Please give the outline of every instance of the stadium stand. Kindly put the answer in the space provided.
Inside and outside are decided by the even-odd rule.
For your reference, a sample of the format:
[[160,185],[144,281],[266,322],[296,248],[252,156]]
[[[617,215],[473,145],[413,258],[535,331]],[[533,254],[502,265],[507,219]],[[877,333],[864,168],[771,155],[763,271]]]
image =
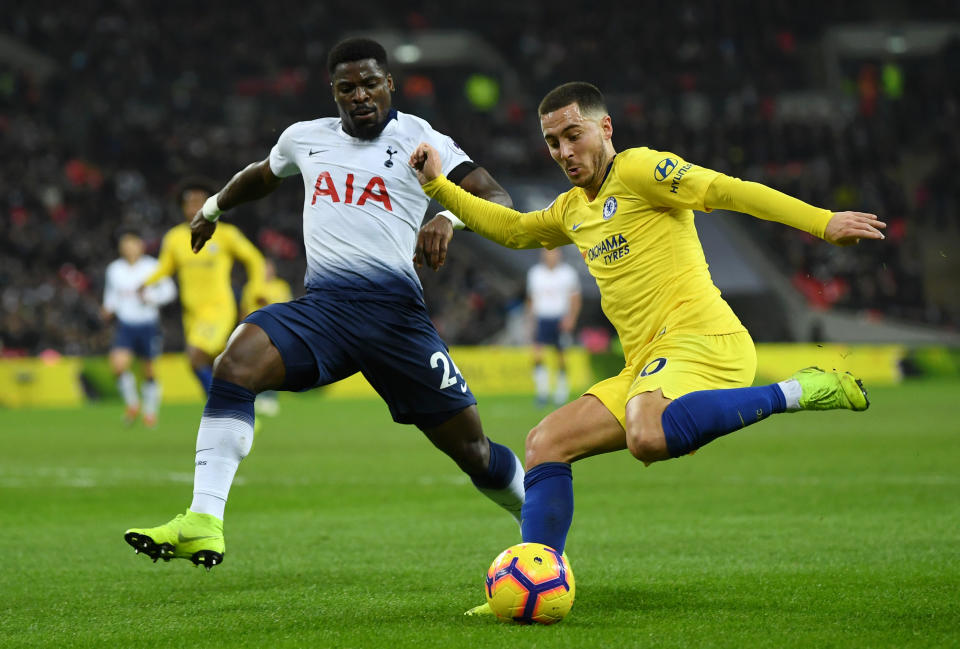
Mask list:
[[[942,242],[958,240],[960,193],[953,179],[960,143],[956,126],[960,100],[960,42],[954,1],[824,3],[818,12],[801,3],[783,1],[719,3],[635,3],[616,15],[580,11],[574,2],[556,2],[548,13],[529,3],[496,1],[457,8],[431,0],[363,6],[339,5],[332,21],[325,3],[289,1],[244,7],[242,19],[229,3],[141,3],[102,0],[67,4],[41,1],[17,4],[0,14],[0,125],[4,154],[0,160],[0,330],[3,353],[35,353],[49,347],[68,354],[103,352],[110,341],[97,316],[104,268],[115,250],[114,235],[134,225],[156,249],[161,233],[177,220],[169,192],[178,178],[195,172],[224,180],[244,163],[262,158],[287,123],[334,112],[323,63],[328,47],[348,31],[390,30],[406,41],[466,26],[500,56],[438,63],[439,56],[418,66],[415,55],[394,65],[399,84],[396,106],[427,118],[507,184],[541,185],[546,194],[561,180],[536,133],[536,101],[551,86],[570,79],[592,80],[609,93],[618,147],[646,145],[672,151],[718,170],[773,185],[817,205],[874,211],[890,222],[889,244],[842,253],[780,226],[751,221],[747,229],[758,247],[772,251],[784,273],[815,309],[840,308],[957,330],[960,314],[954,279],[959,269]],[[523,289],[517,273],[492,269],[462,234],[444,272],[423,274],[431,310],[443,335],[453,343],[481,343],[503,327],[506,309]],[[296,286],[304,269],[299,241],[300,196],[287,188],[272,199],[238,211],[233,221],[278,262],[279,273]],[[885,47],[855,51],[835,46],[839,29],[856,23],[863,14],[879,17]],[[910,24],[941,24],[936,46],[911,50]],[[177,348],[177,312],[166,313],[168,347]],[[521,207],[539,207],[524,195],[514,195]],[[574,12],[578,30],[568,30]]]

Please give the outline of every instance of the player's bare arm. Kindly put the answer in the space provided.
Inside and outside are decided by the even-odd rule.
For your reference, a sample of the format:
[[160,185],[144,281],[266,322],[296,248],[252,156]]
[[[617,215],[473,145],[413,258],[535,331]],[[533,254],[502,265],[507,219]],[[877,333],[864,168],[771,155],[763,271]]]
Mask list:
[[[439,214],[420,229],[414,260],[418,268],[425,263],[431,268],[436,271],[444,264],[449,243],[452,238],[454,229],[449,219]],[[484,168],[478,167],[469,172],[459,183],[465,190],[481,198],[512,208],[513,202],[509,195]]]
[[206,206],[195,214],[191,222],[191,245],[194,253],[198,253],[212,236],[216,228],[216,218],[220,213],[243,203],[260,199],[273,192],[283,180],[272,173],[268,158],[258,162],[252,163],[236,174],[213,198],[218,212],[214,214],[212,220],[205,215]]

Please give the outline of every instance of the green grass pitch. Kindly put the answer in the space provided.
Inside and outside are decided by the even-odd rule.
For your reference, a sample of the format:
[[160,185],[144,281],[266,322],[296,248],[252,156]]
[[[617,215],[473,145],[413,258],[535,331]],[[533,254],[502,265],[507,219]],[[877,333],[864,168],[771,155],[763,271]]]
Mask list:
[[[473,491],[465,478],[413,428],[394,425],[379,401],[329,401],[321,395],[284,395],[280,417],[268,421],[239,473],[226,514],[226,562],[209,573],[182,560],[156,564],[134,553],[121,539],[126,527],[161,524],[189,505],[197,407],[166,406],[156,431],[121,426],[121,406],[104,404],[71,411],[0,411],[0,647],[309,647],[340,648],[559,647],[960,647],[960,421],[956,408],[960,383],[917,383],[871,391],[871,411],[782,415],[720,440],[695,455],[646,468],[624,453],[588,459],[574,466],[577,509],[567,550],[577,579],[577,601],[569,618],[554,627],[522,627],[463,617],[464,610],[483,601],[483,571],[501,549],[518,541],[518,531],[507,515]],[[526,397],[481,398],[480,409],[488,435],[521,451],[525,433],[541,416]]]

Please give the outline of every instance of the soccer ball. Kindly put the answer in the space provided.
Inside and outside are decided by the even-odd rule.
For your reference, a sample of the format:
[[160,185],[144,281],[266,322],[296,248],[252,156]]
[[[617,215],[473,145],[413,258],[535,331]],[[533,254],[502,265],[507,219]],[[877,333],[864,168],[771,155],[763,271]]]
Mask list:
[[565,617],[573,605],[575,594],[574,576],[567,559],[554,549],[539,543],[521,543],[504,550],[493,562],[486,574],[486,597],[492,610],[500,620],[528,624],[532,623],[551,624],[558,622]]

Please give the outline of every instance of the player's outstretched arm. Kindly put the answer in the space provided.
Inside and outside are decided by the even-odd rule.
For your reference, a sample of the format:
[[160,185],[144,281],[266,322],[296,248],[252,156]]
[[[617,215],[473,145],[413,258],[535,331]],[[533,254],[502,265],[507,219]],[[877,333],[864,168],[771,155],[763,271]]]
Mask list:
[[230,181],[216,194],[210,197],[199,212],[194,217],[191,222],[191,245],[194,253],[199,252],[216,229],[216,221],[223,212],[243,203],[257,200],[273,192],[283,179],[273,173],[270,167],[269,158],[252,163],[232,177]]
[[475,196],[451,182],[443,176],[439,154],[429,144],[421,143],[410,157],[409,163],[416,173],[425,193],[438,201],[456,215],[475,232],[504,246],[517,249],[564,245],[570,242],[562,226],[562,219],[551,209],[528,213],[521,213],[513,209]]
[[726,209],[746,213],[761,219],[776,221],[805,231],[836,245],[844,246],[858,243],[860,239],[884,239],[882,231],[886,226],[876,215],[852,211],[834,213],[828,210],[818,208],[759,183],[746,181],[720,174],[711,184],[704,198],[705,207],[712,209]]
[[[444,264],[449,244],[453,236],[454,228],[453,223],[458,222],[460,229],[464,227],[463,223],[449,212],[443,212],[438,214],[419,230],[414,259],[415,264],[419,267],[425,263],[431,268],[436,271]],[[513,207],[512,198],[483,167],[476,167],[462,178],[458,184],[471,194],[506,207]]]

